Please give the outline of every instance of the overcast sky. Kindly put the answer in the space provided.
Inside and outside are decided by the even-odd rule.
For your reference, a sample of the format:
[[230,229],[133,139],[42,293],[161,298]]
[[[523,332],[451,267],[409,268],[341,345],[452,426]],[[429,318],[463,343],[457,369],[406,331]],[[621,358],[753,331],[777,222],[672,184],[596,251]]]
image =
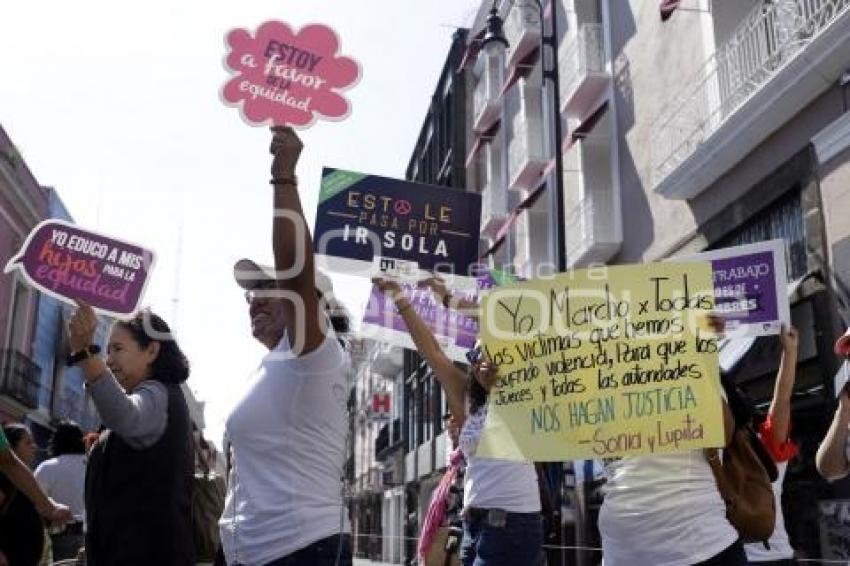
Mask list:
[[[222,105],[218,94],[228,76],[223,66],[225,32],[236,27],[254,28],[266,20],[279,19],[297,28],[313,21],[332,26],[341,37],[342,53],[359,60],[363,74],[359,84],[347,92],[353,111],[345,122],[320,122],[302,134],[306,147],[298,173],[308,219],[313,222],[321,165],[402,178],[456,27],[470,25],[479,0],[294,0],[229,2],[190,0],[134,3],[99,0],[83,2],[35,1],[9,4],[0,20],[0,120],[41,185],[56,187],[78,224],[142,244],[158,252],[158,263],[144,302],[172,322],[179,341],[194,365],[189,385],[206,404],[207,435],[219,445],[225,416],[236,392],[263,355],[263,348],[250,337],[246,304],[231,275],[233,261],[246,256],[271,263],[271,196],[269,178],[268,129],[246,126],[235,109]],[[354,305],[365,287],[345,282],[344,296]]]

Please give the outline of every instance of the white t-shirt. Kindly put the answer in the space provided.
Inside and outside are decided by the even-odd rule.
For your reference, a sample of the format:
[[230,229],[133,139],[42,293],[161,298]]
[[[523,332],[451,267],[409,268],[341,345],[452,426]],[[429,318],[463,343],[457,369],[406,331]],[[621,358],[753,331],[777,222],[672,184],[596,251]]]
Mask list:
[[86,459],[84,454],[66,454],[61,456],[44,461],[36,469],[35,476],[45,493],[59,503],[67,505],[70,509],[76,520],[83,521],[85,517],[84,497],[86,466]]
[[314,542],[340,532],[350,532],[341,492],[346,440],[348,429],[346,408],[349,359],[335,337],[330,336],[315,350],[299,357],[291,355],[288,340],[285,335],[279,345],[265,356],[244,395],[237,403],[226,422],[226,435],[232,446],[232,467],[225,506],[220,522],[222,546],[228,563],[263,564],[288,555]]
[[726,518],[726,510],[718,490],[710,467],[702,451],[697,450],[682,454],[669,454],[630,457],[610,462],[606,465],[607,476],[606,493],[599,520],[605,566],[640,565],[667,566],[688,566],[705,560],[723,551],[738,539],[739,535]]
[[475,453],[483,430],[488,408],[485,406],[475,414],[469,415],[464,423],[459,440],[459,445],[467,460],[467,466],[464,478],[464,507],[492,508],[519,513],[539,512],[541,508],[537,477],[533,463],[476,457]]
[[753,562],[761,562],[788,559],[793,558],[794,554],[785,526],[781,503],[784,479],[787,468],[787,462],[777,463],[778,476],[772,487],[776,504],[776,521],[774,531],[768,542],[770,549],[766,549],[763,543],[752,543],[744,545],[748,561]]

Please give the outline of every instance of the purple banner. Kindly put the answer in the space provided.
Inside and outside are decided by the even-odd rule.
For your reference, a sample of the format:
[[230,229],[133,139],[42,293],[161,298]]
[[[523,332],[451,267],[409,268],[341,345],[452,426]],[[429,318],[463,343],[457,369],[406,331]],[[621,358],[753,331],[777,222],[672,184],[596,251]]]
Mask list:
[[42,222],[33,229],[18,254],[9,261],[5,268],[6,274],[17,268],[29,285],[40,291],[72,304],[78,299],[86,302],[101,313],[125,319],[135,313],[138,308],[155,261],[154,253],[139,246],[86,230],[65,221],[50,219]]
[[[465,316],[456,310],[446,308],[436,300],[430,288],[423,283],[413,284],[401,283],[402,291],[413,308],[429,328],[448,356],[457,362],[466,362],[465,353],[474,346],[479,333],[477,319]],[[404,320],[397,312],[391,298],[383,294],[373,285],[363,320],[362,330],[366,335],[373,334],[372,338],[389,343],[396,346],[415,349]],[[506,275],[488,272],[476,278],[476,289],[472,290],[453,292],[453,298],[477,303],[481,293],[500,283]]]
[[777,320],[779,316],[777,305],[776,286],[775,282],[776,272],[772,252],[761,252],[711,261],[715,288],[715,309],[728,320],[748,324],[763,323]]
[[728,337],[751,336],[778,334],[783,324],[790,324],[790,309],[787,297],[787,280],[785,260],[785,243],[780,239],[709,251],[678,259],[691,259],[708,261],[712,263],[716,311],[726,319],[726,332]]

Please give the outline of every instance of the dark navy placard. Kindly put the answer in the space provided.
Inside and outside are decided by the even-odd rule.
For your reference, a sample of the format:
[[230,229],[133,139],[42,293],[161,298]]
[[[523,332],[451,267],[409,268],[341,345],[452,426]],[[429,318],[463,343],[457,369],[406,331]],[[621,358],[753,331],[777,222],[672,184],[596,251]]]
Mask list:
[[469,275],[473,270],[478,258],[481,197],[477,194],[454,189],[324,167],[314,235],[315,251],[326,259],[329,268],[369,275],[377,258],[386,258],[390,264],[395,260],[415,263],[419,270],[451,272],[460,275]]

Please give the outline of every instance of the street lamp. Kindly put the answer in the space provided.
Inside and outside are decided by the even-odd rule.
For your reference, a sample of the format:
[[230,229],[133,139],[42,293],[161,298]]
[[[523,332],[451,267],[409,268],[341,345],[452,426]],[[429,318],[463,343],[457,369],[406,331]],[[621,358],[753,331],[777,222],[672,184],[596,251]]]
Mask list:
[[[562,136],[558,67],[557,30],[557,2],[552,2],[552,20],[550,32],[547,34],[544,29],[543,5],[541,0],[534,0],[538,9],[541,28],[541,37],[540,54],[543,77],[552,83],[552,115],[554,120],[555,190],[550,193],[550,206],[554,209],[555,219],[552,227],[554,248],[554,257],[559,273],[566,270],[565,237],[564,198]],[[498,0],[494,0],[493,6],[487,19],[485,35],[482,40],[481,47],[487,55],[488,72],[495,71],[490,65],[499,64],[499,74],[503,68],[504,54],[509,45],[503,31],[503,19],[499,16],[497,6]],[[544,49],[548,45],[551,50],[551,68],[547,70]]]

